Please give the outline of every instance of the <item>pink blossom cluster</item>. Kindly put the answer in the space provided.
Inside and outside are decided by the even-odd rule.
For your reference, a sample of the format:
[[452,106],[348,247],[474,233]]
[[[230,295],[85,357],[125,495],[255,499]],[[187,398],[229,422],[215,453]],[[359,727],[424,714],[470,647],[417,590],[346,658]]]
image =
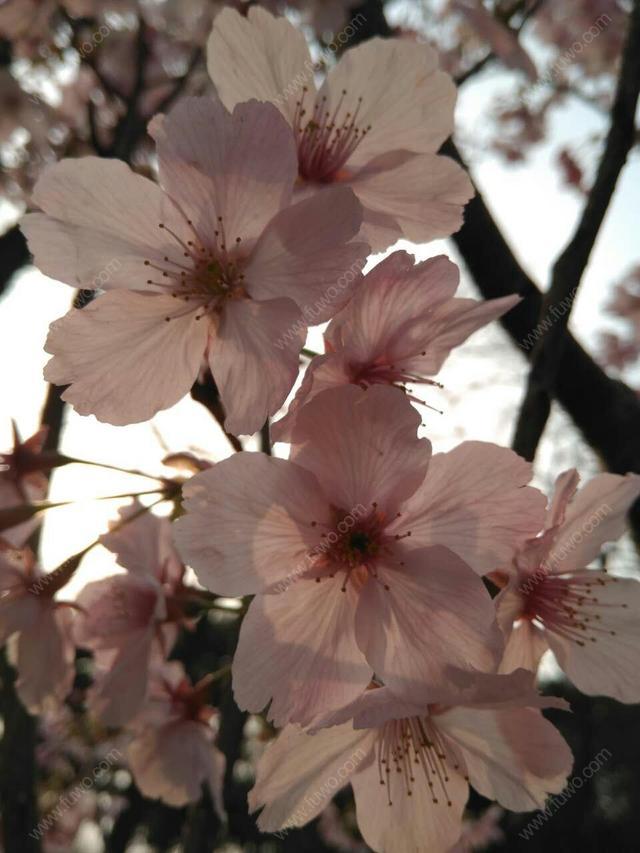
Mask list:
[[[145,421],[178,402],[205,372],[214,377],[231,435],[251,435],[275,418],[272,437],[291,446],[288,459],[243,450],[185,479],[175,522],[137,503],[127,506],[100,541],[125,571],[88,584],[74,601],[63,598],[75,561],[50,574],[39,570],[20,530],[0,553],[0,639],[10,639],[20,698],[33,713],[61,703],[73,689],[76,648],[92,651],[94,672],[87,707],[106,726],[125,730],[127,762],[142,793],[175,806],[198,801],[204,784],[223,817],[225,758],[216,743],[220,714],[211,704],[209,689],[218,672],[192,682],[173,654],[176,640],[217,597],[243,598],[243,617],[230,675],[236,704],[282,730],[258,762],[249,804],[263,832],[281,832],[304,825],[322,812],[338,787],[353,786],[359,829],[368,847],[383,853],[436,852],[471,843],[463,818],[470,787],[506,809],[529,812],[563,789],[572,765],[571,750],[541,709],[568,707],[561,699],[539,695],[534,678],[543,652],[551,648],[569,679],[583,692],[640,702],[635,654],[640,646],[640,584],[590,567],[604,544],[622,536],[627,510],[640,493],[640,476],[600,474],[579,490],[576,471],[563,472],[549,501],[531,482],[532,466],[506,447],[468,440],[446,452],[434,453],[407,384],[434,385],[447,356],[477,330],[518,305],[518,295],[486,302],[457,297],[459,269],[443,254],[417,264],[410,252],[394,250],[364,274],[369,254],[389,250],[398,238],[423,243],[455,233],[474,189],[463,169],[437,151],[452,131],[456,89],[429,46],[402,39],[374,39],[353,48],[319,81],[302,34],[288,21],[255,6],[244,16],[227,8],[216,17],[207,47],[214,94],[185,98],[149,124],[157,159],[157,182],[119,161],[88,157],[65,160],[43,171],[22,226],[39,270],[76,288],[96,290],[96,298],[53,323],[45,347],[51,358],[44,373],[76,411],[116,425]],[[3,507],[19,505],[45,463],[37,436],[5,457]],[[308,327],[324,324],[325,353],[312,357],[294,394]]]

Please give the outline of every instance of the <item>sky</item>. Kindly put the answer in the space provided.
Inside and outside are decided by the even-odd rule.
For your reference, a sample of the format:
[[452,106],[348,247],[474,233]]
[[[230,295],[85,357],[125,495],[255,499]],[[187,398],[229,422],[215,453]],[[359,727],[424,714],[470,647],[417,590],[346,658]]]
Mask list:
[[[584,199],[563,185],[553,159],[562,142],[572,143],[603,127],[602,118],[584,105],[574,104],[553,114],[548,142],[538,147],[523,165],[508,165],[488,152],[472,152],[473,175],[523,266],[542,287],[546,287],[552,262],[572,234]],[[422,407],[423,433],[431,439],[435,451],[447,450],[467,437],[509,445],[526,374],[525,359],[497,325],[478,333],[450,358],[438,378],[445,386],[443,392],[425,386],[419,393],[443,415]],[[17,276],[8,294],[0,302],[0,383],[3,404],[0,413],[0,447],[10,446],[10,417],[15,419],[24,438],[35,432],[46,387],[41,373],[48,356],[42,350],[49,323],[68,311],[74,291],[28,267]],[[232,452],[222,432],[204,408],[187,398],[146,424],[115,428],[68,410],[61,451],[73,456],[156,473],[167,473],[160,463],[165,453],[188,449],[217,462]],[[570,325],[574,334],[592,353],[605,323],[603,308],[609,297],[611,285],[637,260],[637,217],[640,182],[640,161],[636,153],[624,171],[574,306]],[[74,505],[47,512],[42,545],[44,568],[51,569],[98,537],[122,501],[95,501],[96,496],[148,490],[149,480],[86,466],[72,465],[55,472],[51,486],[51,500],[74,499]],[[556,409],[540,449],[536,470],[536,483],[547,488],[561,468],[576,465],[585,476],[598,470],[594,454],[580,441],[564,414]],[[489,93],[500,87],[504,73],[490,68],[466,85],[459,99],[457,121],[467,139],[482,124]],[[90,554],[72,582],[75,591],[87,581],[114,571],[113,557],[99,547]],[[400,245],[421,260],[443,252],[458,260],[451,242],[439,241],[423,246]],[[321,350],[320,331],[312,329],[308,346]],[[473,287],[463,274],[462,294],[475,295]],[[0,208],[7,222],[15,212]],[[285,456],[287,447],[279,446],[277,452]]]

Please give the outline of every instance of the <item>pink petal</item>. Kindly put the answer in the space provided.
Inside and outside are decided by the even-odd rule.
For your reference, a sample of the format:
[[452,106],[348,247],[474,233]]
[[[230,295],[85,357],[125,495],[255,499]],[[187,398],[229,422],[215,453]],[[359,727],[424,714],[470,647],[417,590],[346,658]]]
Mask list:
[[[373,38],[345,52],[335,68],[331,70],[320,94],[328,97],[326,108],[331,114],[342,98],[352,111],[358,106],[358,97],[363,98],[357,117],[358,127],[365,128],[372,126],[352,157],[354,163],[362,164],[379,154],[397,150],[434,153],[452,132],[456,91],[450,76],[437,69],[438,57],[435,50],[423,43],[413,42],[407,39],[389,39]],[[347,93],[346,97],[341,97],[344,89]]]
[[395,220],[404,238],[418,244],[449,236],[461,227],[463,220],[463,207],[473,196],[474,190],[469,178],[460,166],[449,158],[432,154],[410,154],[403,150],[379,155],[353,174],[349,182],[364,210],[363,234],[370,244],[373,252],[385,250],[389,244],[386,225],[380,230],[369,213],[382,214]]
[[304,374],[303,381],[290,404],[286,415],[271,425],[271,436],[274,441],[290,441],[294,425],[298,414],[302,408],[322,391],[344,385],[351,384],[352,374],[346,359],[342,354],[330,353],[314,357],[309,364]]
[[212,745],[209,760],[209,767],[207,777],[207,781],[214,809],[216,813],[221,821],[226,821],[226,815],[223,796],[224,792],[224,782],[226,767],[226,756],[216,747]]
[[335,711],[316,719],[309,731],[314,732],[327,727],[339,725],[345,722],[351,722],[356,729],[380,728],[387,722],[391,720],[398,720],[418,716],[424,716],[425,710],[425,703],[421,700],[416,703],[405,698],[401,698],[392,692],[389,687],[382,686],[366,690],[352,702]]
[[439,256],[415,265],[413,256],[403,251],[396,251],[384,259],[369,272],[349,303],[332,321],[325,336],[336,350],[345,349],[354,362],[370,364],[379,359],[404,365],[403,360],[420,352],[430,341],[430,320],[435,308],[453,297],[459,281],[459,269],[444,256]]
[[[428,705],[500,709],[530,707],[570,709],[564,700],[539,694],[535,685],[535,674],[521,668],[507,675],[458,669],[451,667],[446,671],[447,678],[422,695],[415,694],[413,698],[401,697],[386,686],[368,689],[355,700],[337,711],[316,719],[310,731],[351,721],[355,728],[379,728],[389,721],[424,716]],[[431,719],[439,717],[437,712]]]
[[72,626],[73,614],[70,608],[57,606],[50,599],[40,606],[38,617],[28,629],[22,631],[18,636],[16,666],[19,676],[15,686],[21,701],[32,714],[41,713],[49,702],[61,703],[71,690],[75,674],[75,647],[72,636]]
[[259,595],[252,603],[243,621],[233,666],[233,685],[236,702],[243,709],[259,712],[271,701],[268,717],[278,727],[288,722],[309,723],[316,716],[344,705],[360,694],[370,681],[372,673],[356,643],[354,627],[357,597],[351,585],[343,592],[338,578],[317,583],[312,580],[299,580],[283,593],[276,595]]
[[524,618],[526,606],[526,596],[518,588],[522,586],[527,591],[535,581],[535,575],[531,580],[527,574],[518,573],[510,580],[509,585],[495,598],[496,617],[505,637],[505,649],[499,669],[500,673],[509,673],[518,668],[523,668],[536,672],[542,656],[549,647],[546,632],[532,623],[529,618]]
[[416,357],[406,363],[410,370],[420,375],[435,375],[441,368],[452,349],[461,345],[476,331],[505,314],[521,301],[521,297],[515,294],[506,297],[481,301],[470,299],[455,298],[435,308],[429,322],[424,331],[426,356],[421,356],[419,352]]
[[[640,623],[637,615],[640,609],[640,582],[631,578],[617,578],[601,572],[590,571],[583,574],[595,582],[600,579],[591,591],[598,604],[589,607],[589,600],[579,609],[578,616],[583,622],[586,615],[589,619],[581,644],[563,637],[550,629],[544,633],[564,672],[580,691],[589,695],[605,695],[627,703],[640,702],[640,685],[638,681],[638,655],[640,648]],[[601,617],[594,624],[594,615]]]
[[69,385],[62,395],[81,415],[93,414],[100,420],[116,425],[121,425],[148,420],[159,411],[175,404],[186,394],[197,377],[207,342],[207,324],[196,320],[197,310],[186,312],[182,301],[158,294],[117,291],[104,294],[81,310],[74,309],[51,325],[45,348],[53,357],[45,367],[45,378],[54,384]]
[[479,577],[454,554],[445,548],[436,547],[431,549],[412,550],[402,554],[403,566],[378,568],[379,581],[370,577],[360,595],[356,620],[357,641],[376,675],[399,696],[417,699],[442,681],[449,666],[493,671],[497,663],[500,643],[492,601]]
[[225,305],[216,334],[212,338],[209,353],[209,363],[227,415],[225,422],[226,429],[233,434],[253,434],[282,406],[298,375],[300,351],[306,338],[306,327],[296,303],[289,299],[272,299],[262,302],[245,299],[230,301]]
[[627,527],[627,513],[640,494],[640,476],[633,474],[622,476],[605,473],[595,477],[580,490],[568,508],[565,520],[555,539],[551,553],[551,563],[554,572],[565,572],[583,569],[599,556],[603,543],[618,539]]
[[128,761],[136,782],[142,793],[149,798],[158,799],[171,806],[179,807],[200,801],[202,784],[210,780],[213,774],[216,779],[220,777],[220,766],[225,759],[212,744],[212,735],[203,724],[195,721],[186,720],[168,724],[160,728],[148,729],[132,741],[127,752]]
[[158,615],[163,615],[163,600],[159,586],[149,577],[126,574],[119,574],[89,583],[81,591],[77,600],[85,615],[79,619],[76,631],[78,642],[91,648],[112,648],[129,642],[130,635],[146,629],[153,623]]
[[503,314],[521,300],[517,295],[481,302],[475,300],[453,298],[459,279],[459,269],[444,256],[437,256],[414,266],[412,256],[404,252],[394,252],[370,271],[348,305],[335,317],[326,333],[326,338],[338,352],[344,347],[344,358],[349,358],[354,365],[371,366],[377,363],[391,365],[396,369],[422,376],[431,376],[437,373],[451,350],[465,341],[475,331]]
[[174,525],[175,540],[182,556],[195,570],[203,585],[221,595],[236,596],[263,591],[282,582],[286,589],[293,580],[310,567],[309,552],[321,541],[319,528],[330,523],[329,507],[313,475],[291,462],[255,453],[241,452],[189,480],[183,488],[185,514]]
[[190,97],[182,100],[164,119],[153,124],[152,133],[157,143],[161,184],[194,224],[204,246],[211,242],[213,232],[222,229],[217,217],[221,216],[227,246],[234,247],[238,236],[245,245],[256,239],[273,216],[290,201],[293,184],[297,174],[297,157],[290,127],[274,106],[253,101],[238,105],[230,115],[221,103],[209,97]]
[[564,522],[569,504],[574,497],[579,483],[579,476],[576,469],[569,469],[559,475],[555,482],[554,491],[549,506],[545,523],[545,529],[549,529],[557,526]]
[[348,513],[364,505],[367,509],[374,503],[391,518],[402,500],[408,498],[419,486],[425,476],[430,456],[430,442],[416,438],[420,417],[398,389],[377,385],[365,390],[349,385],[321,392],[299,412],[294,429],[291,459],[315,474],[325,493],[336,507]]
[[480,575],[510,563],[518,545],[541,529],[546,501],[541,493],[524,485],[531,479],[531,465],[511,451],[491,443],[466,441],[447,453],[435,455],[431,461],[428,474],[423,483],[402,508],[402,516],[393,526],[400,532],[411,530],[413,547],[442,544],[456,553]]
[[165,222],[176,233],[184,235],[185,223],[174,206],[156,183],[132,172],[128,166],[118,160],[87,157],[76,159],[66,159],[44,170],[35,187],[32,201],[46,213],[28,214],[21,223],[36,265],[46,274],[79,288],[117,289],[147,288],[146,282],[150,277],[148,268],[144,264],[145,259],[161,263],[164,255],[171,255],[177,260],[182,254],[176,252],[176,245],[158,225]]
[[446,784],[446,797],[436,782],[433,796],[420,768],[415,775],[415,782],[411,784],[412,796],[407,796],[405,781],[402,775],[393,773],[390,794],[392,805],[389,805],[387,785],[381,785],[377,762],[355,772],[351,782],[354,790],[358,826],[364,839],[371,849],[380,853],[415,853],[422,850],[431,853],[446,853],[459,837],[462,829],[462,816],[468,796],[468,785],[457,771],[450,772]]
[[[137,499],[119,511],[119,520],[110,525],[110,532],[100,537],[100,543],[116,555],[118,564],[133,574],[155,577],[160,580],[171,579],[176,579],[181,576],[183,570],[172,542],[171,525],[169,519],[160,517],[149,511],[145,511]],[[132,520],[128,520],[134,515],[138,516]],[[127,521],[121,526],[121,521]]]
[[119,650],[106,672],[99,675],[91,691],[89,704],[93,713],[99,717],[104,724],[111,726],[127,725],[140,710],[146,696],[152,643],[154,634],[150,629],[131,633],[128,643]]
[[301,308],[307,325],[319,324],[329,319],[346,303],[355,287],[361,281],[361,271],[369,251],[369,245],[361,242],[348,242],[359,233],[362,220],[362,209],[351,189],[343,185],[323,190],[283,210],[274,218],[258,241],[245,271],[247,289],[255,299],[290,298]]
[[549,647],[549,643],[547,639],[547,633],[535,625],[528,619],[523,619],[514,625],[506,641],[503,657],[498,670],[502,673],[509,673],[519,668],[523,668],[536,673],[542,657]]
[[303,85],[315,91],[313,65],[304,35],[285,18],[273,16],[257,6],[251,6],[245,17],[234,10],[224,9],[216,16],[207,47],[207,63],[209,73],[224,104],[231,110],[238,103],[254,98],[275,104],[290,122],[293,118],[296,101],[300,99]]
[[491,672],[487,673],[473,671],[449,670],[449,682],[443,684],[439,691],[435,691],[433,701],[442,706],[462,706],[480,709],[503,710],[511,708],[554,708],[562,710],[570,710],[570,704],[563,699],[539,694],[536,685],[536,673],[523,668],[518,668],[508,674]]
[[3,643],[16,632],[30,627],[39,617],[39,606],[36,596],[25,591],[24,593],[13,594],[0,598],[0,643]]
[[572,753],[556,728],[544,718],[539,710],[524,708],[497,711],[459,708],[454,708],[436,716],[437,726],[461,749],[472,785],[481,794],[514,811],[525,811],[543,807],[547,794],[561,792],[572,766]]
[[258,764],[255,785],[249,793],[249,807],[252,812],[264,806],[257,822],[262,832],[275,832],[281,829],[302,826],[314,818],[326,807],[337,791],[347,783],[354,771],[372,760],[373,733],[366,731],[355,731],[351,723],[309,734],[293,725],[287,726],[267,749]]

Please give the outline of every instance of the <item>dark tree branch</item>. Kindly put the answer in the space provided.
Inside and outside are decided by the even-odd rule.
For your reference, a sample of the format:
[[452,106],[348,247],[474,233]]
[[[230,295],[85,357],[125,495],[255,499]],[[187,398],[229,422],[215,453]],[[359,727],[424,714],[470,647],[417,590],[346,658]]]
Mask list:
[[203,404],[213,416],[225,434],[231,445],[235,451],[240,451],[243,449],[241,443],[237,437],[227,432],[224,428],[224,422],[226,415],[220,399],[219,393],[212,376],[207,376],[206,380],[202,382],[197,381],[193,386],[191,390],[191,397],[197,402]]
[[[619,381],[612,379],[596,364],[569,333],[560,357],[554,395],[569,414],[587,441],[600,456],[608,469],[614,473],[640,472],[640,400],[635,391]],[[485,298],[495,298],[516,292],[523,296],[523,301],[499,321],[525,355],[530,357],[531,352],[526,343],[539,318],[542,304],[542,294],[521,266],[494,220],[481,194],[477,193],[465,209],[465,221],[462,229],[452,237],[477,287]],[[451,141],[443,147],[443,152],[462,162],[460,155]],[[640,512],[637,512],[637,524],[640,531]]]
[[615,97],[611,112],[611,124],[594,183],[574,235],[554,265],[550,286],[543,299],[540,316],[540,323],[548,321],[551,325],[536,342],[531,358],[532,364],[525,395],[519,415],[513,445],[515,450],[529,460],[533,460],[550,412],[552,394],[566,340],[566,330],[575,296],[628,154],[634,143],[635,135],[635,116],[640,90],[640,0],[635,0],[629,23],[629,30]]
[[363,25],[356,28],[348,43],[344,47],[350,47],[363,42],[370,38],[377,36],[387,37],[393,35],[392,30],[386,19],[384,11],[384,0],[364,0],[364,2],[354,2],[349,9],[349,16],[351,20],[362,14],[364,20]]
[[272,455],[272,447],[270,435],[270,427],[269,420],[267,420],[261,429],[260,434],[260,441],[261,451],[268,455]]
[[107,155],[107,151],[101,142],[98,129],[96,105],[90,99],[87,104],[87,113],[90,135],[90,140],[95,152],[99,156],[104,157]]
[[9,284],[14,274],[29,262],[30,258],[25,237],[16,225],[11,228],[0,237],[0,294],[2,294]]
[[147,44],[148,33],[147,26],[141,16],[138,22],[138,29],[136,41],[135,70],[134,84],[130,95],[126,100],[127,105],[125,114],[117,126],[114,141],[110,155],[128,162],[135,147],[145,129],[139,110],[139,102],[144,89],[146,64],[149,53],[148,42]]
[[60,386],[49,384],[41,414],[40,422],[42,426],[48,426],[48,431],[44,449],[51,451],[58,450],[64,419],[65,404],[61,396],[64,391],[66,386]]
[[37,828],[38,818],[36,787],[37,770],[35,758],[36,721],[24,708],[15,691],[16,672],[7,661],[5,649],[0,649],[0,712],[3,724],[3,732],[0,753],[0,801],[2,805],[2,831],[4,850],[8,853],[39,853],[41,848],[39,840],[28,834]]

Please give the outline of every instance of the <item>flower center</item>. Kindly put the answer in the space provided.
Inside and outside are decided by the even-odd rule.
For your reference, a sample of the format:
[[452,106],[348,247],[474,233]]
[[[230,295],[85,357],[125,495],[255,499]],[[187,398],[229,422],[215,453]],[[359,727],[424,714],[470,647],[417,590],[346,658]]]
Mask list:
[[460,767],[454,755],[448,754],[446,745],[429,716],[390,721],[385,724],[376,744],[376,753],[380,784],[386,786],[388,805],[392,805],[393,789],[397,787],[408,796],[412,796],[415,783],[428,785],[433,804],[443,803],[450,807],[452,803],[447,790],[450,770],[459,771]]
[[[213,239],[205,246],[191,220],[185,219],[193,239],[184,240],[162,222],[157,225],[181,249],[182,261],[164,255],[162,264],[145,259],[144,265],[159,272],[162,281],[147,279],[146,283],[169,293],[173,297],[202,308],[196,319],[208,314],[220,313],[227,299],[247,298],[242,270],[242,258],[239,252],[241,237],[235,237],[233,249],[228,248],[222,216],[217,219],[218,226],[213,233]],[[164,318],[169,322],[172,318],[168,316]]]
[[[406,367],[387,362],[384,358],[379,358],[375,362],[360,364],[354,363],[350,364],[351,381],[366,390],[370,385],[379,384],[391,385],[403,391],[411,401],[419,403],[435,411],[439,411],[422,399],[415,396],[411,390],[407,388],[407,383],[420,383],[434,386],[440,388],[444,387],[441,383],[414,373]],[[426,355],[426,350],[419,355]]]
[[[311,561],[311,568],[308,574],[318,582],[325,578],[333,578],[337,572],[344,572],[344,582],[341,590],[346,591],[347,583],[351,580],[358,590],[370,575],[378,580],[377,569],[377,561],[382,556],[386,557],[390,565],[404,566],[404,562],[393,559],[393,546],[400,540],[411,535],[410,531],[403,534],[390,535],[385,532],[389,520],[379,508],[377,502],[372,502],[370,511],[361,503],[349,512],[339,509],[333,509],[333,521],[326,526],[327,530],[321,534],[322,541],[309,552],[308,557]],[[311,526],[315,527],[317,523],[311,521]],[[388,584],[383,584],[386,590]]]
[[520,591],[524,597],[524,608],[521,618],[527,619],[569,641],[583,647],[588,642],[595,643],[601,636],[615,636],[616,632],[607,628],[602,625],[602,616],[607,614],[609,608],[618,606],[626,609],[627,604],[611,605],[600,601],[594,592],[610,583],[616,583],[617,579],[600,572],[586,570],[569,576],[560,577],[548,574],[542,567],[520,586]]
[[326,95],[316,96],[310,118],[304,104],[309,90],[304,86],[302,97],[296,104],[293,126],[298,150],[299,174],[303,180],[318,182],[329,182],[339,177],[339,173],[371,128],[358,126],[357,121],[362,103],[362,97],[358,97],[352,111],[348,107],[348,92],[344,89],[333,113],[326,109],[327,99]]

